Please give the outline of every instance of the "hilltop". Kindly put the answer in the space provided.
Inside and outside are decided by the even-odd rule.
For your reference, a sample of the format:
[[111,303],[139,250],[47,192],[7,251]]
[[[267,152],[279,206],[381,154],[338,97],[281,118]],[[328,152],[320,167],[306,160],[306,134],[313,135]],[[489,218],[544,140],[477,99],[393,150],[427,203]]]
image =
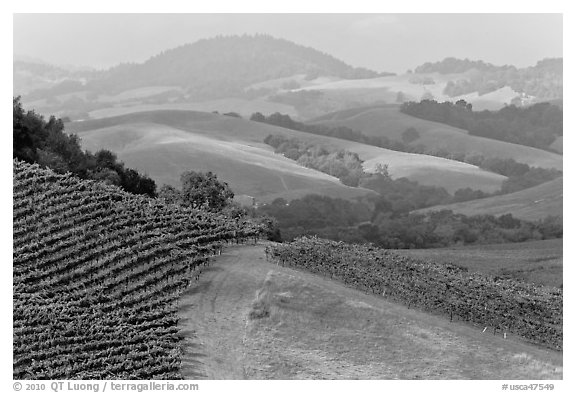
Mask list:
[[446,85],[444,93],[453,97],[476,92],[481,95],[489,93],[508,86],[516,92],[533,97],[538,101],[561,99],[563,95],[562,83],[563,69],[563,58],[549,58],[538,61],[536,65],[524,68],[518,68],[510,65],[498,66],[478,60],[474,61],[466,59],[447,58],[439,62],[424,64],[415,68],[414,73],[421,74],[437,73],[442,74],[461,74],[468,73],[468,78],[455,79]]
[[432,152],[443,150],[455,154],[461,154],[467,156],[481,155],[487,158],[513,159],[518,162],[527,164],[531,166],[562,170],[562,156],[554,153],[531,147],[475,136],[462,129],[431,121],[421,119],[402,113],[397,105],[381,105],[383,106],[358,108],[335,112],[319,117],[310,121],[311,124],[324,124],[330,126],[345,126],[369,136],[385,136],[392,140],[402,141],[402,135],[410,126],[419,133],[419,137],[409,142],[409,146],[421,146],[424,150]]
[[497,196],[465,202],[447,205],[441,205],[415,211],[422,213],[447,209],[459,214],[471,215],[488,214],[497,216],[511,213],[514,217],[527,220],[534,220],[543,219],[548,216],[553,216],[562,217],[563,211],[563,179],[559,178],[552,181],[534,187],[509,194]]
[[[394,177],[406,177],[424,184],[445,187],[449,192],[468,187],[490,191],[498,190],[506,177],[482,170],[472,165],[441,158],[399,152],[334,138],[300,132],[234,117],[208,113],[188,111],[149,111],[108,118],[71,123],[67,128],[68,132],[79,133],[84,148],[91,150],[107,148],[117,152],[120,158],[128,165],[147,173],[159,183],[176,184],[181,169],[196,168],[215,171],[238,192],[270,200],[280,196],[293,198],[292,190],[303,190],[297,194],[314,193],[346,198],[370,191],[342,186],[335,178],[299,166],[293,161],[273,153],[272,148],[263,142],[268,135],[280,135],[329,148],[344,149],[358,154],[365,163],[365,169],[370,172],[379,163],[388,164],[390,174]],[[279,181],[279,170],[282,176],[312,176],[314,182],[298,185],[287,181],[285,186]],[[322,190],[330,184],[331,189]]]
[[[260,82],[302,74],[309,80],[324,76],[352,79],[379,77],[379,73],[363,68],[355,68],[323,52],[285,40],[266,35],[244,35],[242,36],[221,36],[201,40],[161,52],[142,63],[125,63],[103,71],[92,73],[86,83],[76,87],[75,91],[89,91],[99,94],[116,94],[122,91],[152,86],[167,86],[183,89],[182,94],[189,98],[199,99],[229,97],[243,94],[245,88]],[[36,98],[47,98],[50,91],[46,91],[45,97],[36,94]]]

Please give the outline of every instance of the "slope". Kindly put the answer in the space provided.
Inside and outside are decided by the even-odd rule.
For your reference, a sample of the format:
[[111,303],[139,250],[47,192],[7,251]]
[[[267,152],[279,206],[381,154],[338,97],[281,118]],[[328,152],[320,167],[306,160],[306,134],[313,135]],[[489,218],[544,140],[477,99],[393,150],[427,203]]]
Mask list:
[[302,73],[306,74],[355,78],[371,78],[380,74],[363,68],[355,68],[325,53],[284,40],[265,35],[224,36],[201,40],[164,51],[140,64],[126,64],[115,67],[103,72],[87,83],[87,88],[110,92],[159,85],[180,86],[196,97],[211,98],[227,97],[242,92],[244,88],[256,83]]
[[355,290],[322,276],[266,262],[263,247],[228,248],[204,273],[202,285],[187,292],[180,301],[181,327],[190,341],[198,344],[187,351],[189,362],[184,362],[183,375],[188,378],[198,378],[197,369],[201,370],[200,378],[213,379],[531,379],[562,379],[562,354],[526,344],[509,335],[506,339],[460,323],[405,307],[380,297]]
[[512,278],[527,282],[561,288],[563,284],[563,239],[549,239],[544,240],[516,243],[458,246],[447,248],[426,249],[394,250],[399,254],[437,263],[449,263],[464,267],[471,271],[475,271],[496,276]]
[[[67,128],[82,138],[84,147],[89,149],[106,148],[116,151],[127,164],[145,172],[160,182],[177,183],[180,169],[222,170],[228,173],[222,177],[240,192],[269,199],[291,190],[312,191],[326,187],[326,192],[334,192],[333,196],[358,195],[367,191],[345,188],[334,179],[323,174],[298,167],[294,162],[272,153],[271,147],[263,143],[264,138],[271,134],[277,134],[337,149],[345,149],[357,153],[366,163],[367,171],[373,170],[377,163],[388,164],[391,175],[395,177],[407,177],[427,185],[443,186],[450,192],[467,187],[492,191],[498,190],[505,177],[484,171],[472,165],[435,157],[403,153],[338,139],[304,133],[237,118],[209,113],[186,111],[151,111],[73,123]],[[250,164],[250,170],[266,171],[270,174],[263,179],[275,177],[275,185],[266,185],[264,189],[254,189],[262,180],[261,175],[255,176],[252,181],[243,178],[249,170],[237,173]],[[284,178],[289,175],[307,179],[306,185],[281,187],[278,182],[279,170]],[[242,186],[245,180],[250,186]],[[141,138],[141,142],[133,141]]]
[[93,151],[103,148],[113,151],[128,165],[148,174],[158,185],[167,184],[179,187],[181,173],[188,170],[211,171],[217,174],[219,179],[228,183],[238,197],[245,196],[255,197],[259,202],[273,200],[280,197],[290,200],[310,193],[314,193],[347,199],[374,193],[368,190],[344,186],[338,179],[320,172],[299,166],[294,162],[267,149],[237,140],[227,140],[211,137],[200,132],[190,132],[161,124],[146,122],[130,122],[124,124],[101,128],[88,132],[81,133],[83,148]]
[[397,105],[385,105],[385,106],[362,108],[347,111],[337,112],[315,119],[309,122],[335,126],[345,126],[368,135],[385,136],[393,140],[402,141],[402,134],[407,128],[414,127],[421,136],[409,144],[415,146],[420,145],[429,151],[445,150],[451,153],[458,153],[470,156],[479,155],[504,159],[509,158],[536,167],[562,169],[562,156],[557,154],[530,147],[469,135],[467,131],[446,125],[416,118],[400,112]]
[[176,306],[181,293],[199,273],[199,268],[228,241],[259,236],[259,228],[251,223],[165,204],[158,200],[126,193],[115,187],[92,181],[83,181],[69,174],[63,175],[15,160],[13,168],[13,378],[20,379],[180,379],[180,341],[178,336]]
[[559,178],[552,181],[534,187],[509,194],[496,196],[477,200],[447,205],[437,206],[415,211],[415,213],[422,213],[447,209],[451,210],[455,213],[468,215],[487,214],[499,216],[499,215],[510,214],[518,218],[528,220],[535,220],[542,219],[548,216],[553,216],[562,217],[563,211],[563,179]]

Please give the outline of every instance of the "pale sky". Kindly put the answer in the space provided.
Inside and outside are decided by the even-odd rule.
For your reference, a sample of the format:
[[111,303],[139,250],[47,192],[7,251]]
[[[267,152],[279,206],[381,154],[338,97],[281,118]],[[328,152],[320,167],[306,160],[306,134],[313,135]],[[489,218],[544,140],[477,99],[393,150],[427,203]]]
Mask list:
[[489,62],[498,65],[510,64],[520,67],[530,66],[545,57],[562,57],[563,19],[561,14],[14,14],[14,55],[35,57],[54,64],[72,65],[105,68],[124,62],[142,62],[164,50],[218,35],[265,33],[326,52],[354,66],[361,66],[379,71],[404,72],[428,61],[437,61],[447,57],[467,58]]

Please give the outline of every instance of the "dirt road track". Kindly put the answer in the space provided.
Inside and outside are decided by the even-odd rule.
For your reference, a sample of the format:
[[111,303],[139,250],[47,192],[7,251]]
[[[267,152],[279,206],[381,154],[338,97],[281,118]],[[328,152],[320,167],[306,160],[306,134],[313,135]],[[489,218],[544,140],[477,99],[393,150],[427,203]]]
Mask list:
[[[445,318],[424,313],[347,287],[340,283],[314,274],[282,267],[266,261],[263,245],[253,246],[236,246],[228,248],[204,269],[200,278],[180,299],[179,322],[185,345],[182,371],[184,379],[208,379],[315,378],[319,375],[323,378],[365,379],[416,378],[424,372],[424,379],[491,379],[562,378],[562,354],[533,347],[513,339],[503,340],[493,336],[480,334],[477,328],[457,323],[451,323]],[[250,333],[248,316],[258,291],[263,288],[266,279],[271,273],[291,277],[321,291],[325,297],[344,299],[346,304],[368,306],[371,311],[359,315],[353,323],[367,323],[375,329],[371,336],[366,327],[355,326],[347,333],[359,337],[357,343],[334,358],[333,363],[321,362],[315,373],[275,374],[261,371],[271,367],[270,353],[283,354],[301,343],[307,349],[318,352],[314,345],[331,332],[322,328],[300,338],[279,338],[264,331],[256,353],[254,349],[254,330]],[[401,355],[391,357],[384,351],[376,353],[372,362],[358,364],[356,371],[352,370],[350,360],[356,352],[365,352],[360,346],[365,344],[396,351]],[[332,371],[341,361],[347,361],[344,372],[333,376]],[[383,365],[398,365],[397,373],[383,373]],[[305,365],[315,352],[311,352],[302,359]],[[430,366],[442,358],[447,364]],[[330,354],[330,346],[325,350],[321,348],[323,354]],[[342,336],[337,336],[337,341],[341,341]],[[408,365],[399,367],[399,362]],[[314,321],[308,320],[310,327]],[[331,313],[330,305],[326,312]]]
[[183,371],[185,378],[226,379],[244,379],[246,361],[242,350],[247,314],[257,290],[261,287],[267,273],[273,265],[266,263],[262,245],[256,248],[240,246],[227,248],[217,261],[204,269],[198,285],[194,285],[181,299],[180,314],[182,318],[182,328],[192,335],[186,338],[188,350],[184,362]]

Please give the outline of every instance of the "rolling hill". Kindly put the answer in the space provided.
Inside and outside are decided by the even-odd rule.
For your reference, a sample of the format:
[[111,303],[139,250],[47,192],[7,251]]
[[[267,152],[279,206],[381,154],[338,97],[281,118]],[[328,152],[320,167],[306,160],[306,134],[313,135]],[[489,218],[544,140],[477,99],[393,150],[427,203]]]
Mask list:
[[309,134],[229,116],[189,111],[152,111],[136,113],[115,117],[71,123],[67,127],[67,131],[80,134],[84,148],[94,151],[100,148],[107,148],[118,153],[120,159],[128,165],[147,173],[161,184],[178,184],[180,172],[192,169],[213,170],[238,193],[251,195],[263,200],[270,200],[279,196],[293,198],[310,192],[345,198],[366,194],[370,191],[345,187],[335,179],[321,173],[297,166],[295,162],[274,154],[271,147],[263,143],[264,138],[271,134],[281,135],[324,146],[356,152],[365,162],[366,171],[373,170],[377,163],[389,164],[389,173],[394,177],[407,177],[427,185],[443,186],[450,192],[467,187],[489,191],[496,191],[506,177],[484,171],[472,165],[435,157],[403,153],[333,138]]
[[507,214],[511,214],[518,218],[528,220],[538,220],[550,216],[562,217],[563,213],[563,179],[559,178],[552,181],[534,187],[509,194],[497,196],[465,202],[447,205],[436,206],[415,211],[419,213],[448,209],[456,213],[468,215],[488,214],[497,216]]
[[449,263],[466,268],[470,271],[497,276],[511,278],[531,283],[561,288],[563,287],[563,239],[549,239],[528,242],[457,246],[447,248],[425,249],[395,250],[396,253],[414,258],[441,264]]
[[247,221],[238,221],[216,214],[211,214],[164,203],[160,200],[131,194],[100,182],[82,180],[69,173],[64,175],[19,161],[13,160],[13,379],[182,379],[180,364],[182,359],[177,310],[179,297],[200,273],[208,258],[219,251],[225,242],[260,236],[259,227]]
[[467,131],[446,125],[413,117],[400,112],[397,105],[385,105],[376,107],[360,108],[327,114],[309,122],[315,124],[324,124],[330,126],[345,126],[368,135],[385,136],[393,140],[402,140],[402,134],[407,128],[412,127],[416,129],[421,136],[409,145],[421,145],[430,151],[444,150],[453,153],[461,153],[468,156],[481,155],[486,157],[503,158],[510,158],[522,163],[532,166],[562,170],[562,155],[526,146],[514,144],[496,140],[469,135]]
[[344,380],[437,379],[464,380],[475,379],[557,379],[563,376],[562,353],[526,343],[509,333],[505,340],[500,331],[496,335],[465,323],[407,307],[386,297],[351,288],[336,280],[298,268],[291,268],[267,261],[263,246],[230,248],[207,268],[198,287],[189,291],[181,298],[179,314],[183,321],[181,326],[189,335],[192,345],[186,350],[183,375],[187,379],[249,379],[253,380],[332,379]]

